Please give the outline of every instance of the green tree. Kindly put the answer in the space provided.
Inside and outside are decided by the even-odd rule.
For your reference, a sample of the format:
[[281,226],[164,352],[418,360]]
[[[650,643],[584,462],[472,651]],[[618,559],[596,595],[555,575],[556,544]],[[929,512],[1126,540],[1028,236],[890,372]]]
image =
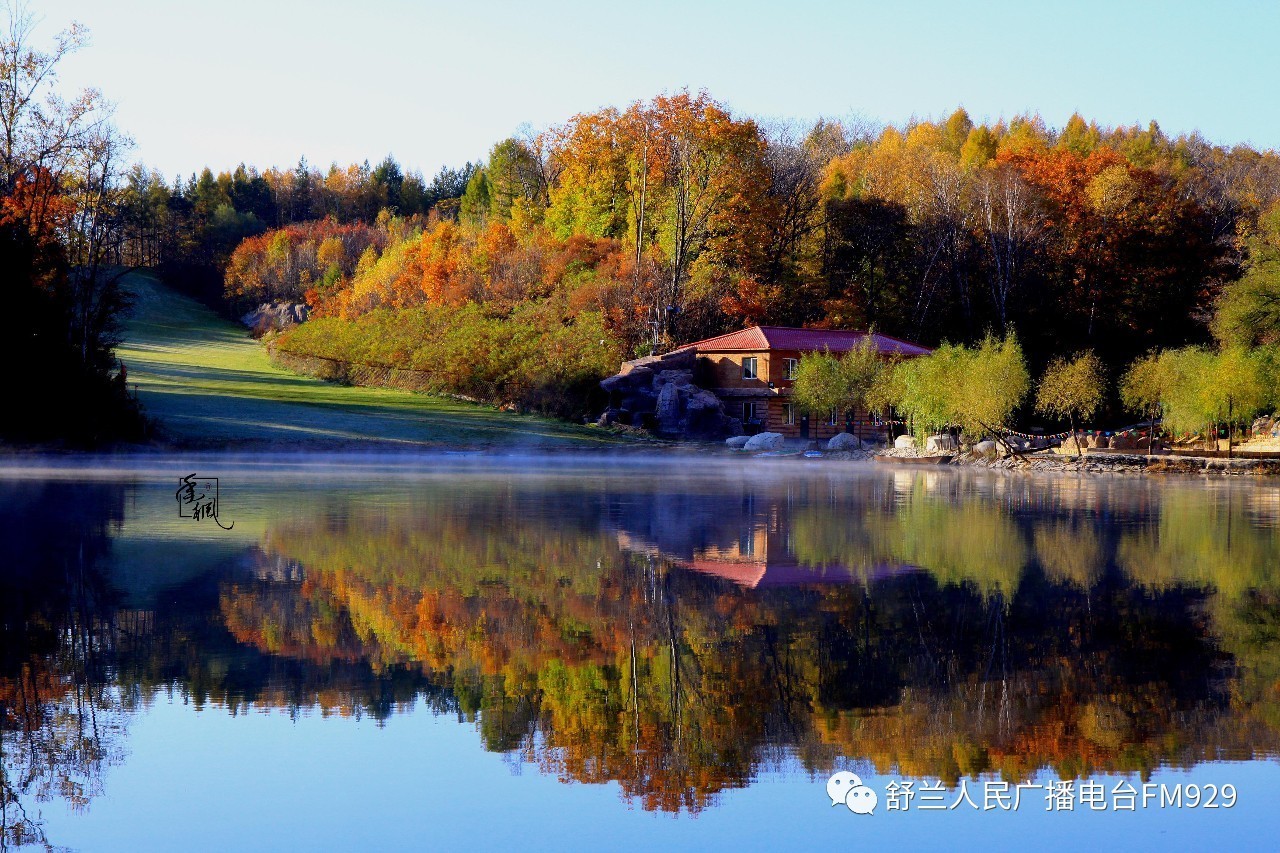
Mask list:
[[459,211],[459,217],[463,222],[471,224],[480,224],[487,218],[491,205],[491,188],[486,169],[478,168],[472,174],[467,183],[460,202]]
[[958,426],[972,435],[991,434],[1001,441],[1000,430],[1024,399],[1030,387],[1030,380],[1021,348],[1015,336],[1011,334],[1001,339],[989,334],[976,348],[944,344],[928,356],[906,361],[894,368],[892,379],[876,389],[875,398],[889,397],[896,409],[907,417],[918,436],[949,426]]
[[1272,395],[1264,378],[1264,362],[1258,351],[1240,346],[1233,346],[1224,349],[1215,356],[1211,364],[1212,373],[1202,381],[1202,393],[1205,398],[1206,408],[1214,421],[1228,424],[1228,454],[1230,454],[1236,426],[1247,423],[1267,405]]
[[1068,419],[1073,439],[1079,448],[1076,427],[1077,421],[1092,417],[1100,407],[1104,397],[1105,381],[1104,369],[1101,360],[1091,351],[1084,351],[1071,359],[1055,358],[1048,366],[1037,388],[1036,410],[1041,413],[1052,417]]
[[1250,261],[1242,279],[1226,286],[1218,298],[1212,323],[1213,333],[1221,344],[1251,346],[1280,343],[1280,203],[1276,203],[1260,220],[1258,235],[1248,242]]
[[846,397],[846,389],[839,359],[828,351],[803,356],[797,365],[792,392],[792,398],[795,404],[811,412],[823,412],[841,407]]
[[802,357],[798,366],[793,389],[793,400],[799,405],[812,412],[818,413],[833,410],[876,410],[880,399],[874,392],[881,376],[888,366],[880,353],[873,335],[868,333],[858,345],[838,358],[828,351]]
[[1154,351],[1132,362],[1122,377],[1119,390],[1122,402],[1128,409],[1149,419],[1149,456],[1155,443],[1155,419],[1161,415],[1162,401],[1166,395],[1167,371],[1163,369],[1160,353]]
[[1213,419],[1214,413],[1208,404],[1208,397],[1203,386],[1207,378],[1213,375],[1214,354],[1203,347],[1187,347],[1165,351],[1160,354],[1155,368],[1164,422],[1173,434],[1202,433]]
[[1002,339],[989,334],[975,350],[966,350],[960,374],[953,379],[952,386],[959,394],[954,406],[957,423],[968,432],[985,432],[999,437],[999,432],[1025,398],[1030,388],[1030,378],[1020,344],[1011,332]]

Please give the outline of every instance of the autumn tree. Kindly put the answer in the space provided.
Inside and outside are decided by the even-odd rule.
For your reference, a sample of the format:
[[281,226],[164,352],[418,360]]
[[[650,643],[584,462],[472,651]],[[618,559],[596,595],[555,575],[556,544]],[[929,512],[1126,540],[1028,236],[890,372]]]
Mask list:
[[58,435],[96,442],[115,432],[136,432],[140,427],[136,407],[119,378],[113,378],[120,319],[127,298],[120,287],[125,229],[124,157],[131,144],[111,123],[111,109],[98,92],[89,89],[68,100],[54,89],[60,62],[87,43],[87,32],[76,23],[54,36],[52,48],[42,50],[33,43],[35,20],[23,5],[9,6],[6,30],[0,34],[0,245],[0,270],[7,307],[0,335],[0,356],[9,364],[24,366],[12,377],[21,408],[0,420],[0,432],[36,440]]

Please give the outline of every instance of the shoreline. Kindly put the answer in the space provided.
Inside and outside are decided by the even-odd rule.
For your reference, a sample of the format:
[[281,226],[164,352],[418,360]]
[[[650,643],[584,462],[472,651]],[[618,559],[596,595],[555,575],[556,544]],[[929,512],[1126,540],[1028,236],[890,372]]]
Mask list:
[[1280,459],[1217,458],[1211,457],[1106,453],[1075,456],[1041,452],[991,459],[971,455],[959,456],[948,465],[1018,472],[1045,472],[1135,476],[1162,475],[1246,476],[1261,477],[1280,476]]
[[[664,442],[656,439],[631,443],[567,445],[551,443],[467,444],[445,442],[435,445],[390,443],[376,440],[302,443],[252,440],[228,442],[117,444],[94,448],[75,448],[53,445],[0,445],[0,464],[18,467],[53,462],[59,467],[74,468],[78,460],[92,464],[109,460],[172,461],[186,457],[194,460],[215,458],[271,461],[286,465],[331,462],[338,457],[367,460],[504,459],[536,457],[643,460],[679,459],[686,463],[699,456],[712,461],[734,460],[767,463],[793,461],[820,468],[833,463],[871,466],[878,453],[863,450],[824,452],[820,458],[794,456],[763,458],[712,443]],[[934,469],[962,469],[1017,473],[1083,474],[1093,476],[1125,476],[1192,475],[1200,477],[1280,478],[1280,459],[1251,459],[1106,453],[1071,456],[1042,451],[1020,455],[991,458],[965,453]],[[918,470],[904,464],[903,470]]]

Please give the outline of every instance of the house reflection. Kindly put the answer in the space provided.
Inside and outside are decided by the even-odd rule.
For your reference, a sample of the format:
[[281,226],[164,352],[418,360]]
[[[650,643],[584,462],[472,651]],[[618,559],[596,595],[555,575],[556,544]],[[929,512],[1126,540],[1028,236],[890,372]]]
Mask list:
[[799,586],[814,584],[835,585],[862,584],[917,571],[913,566],[891,563],[854,567],[836,563],[813,565],[798,558],[792,549],[791,530],[776,506],[769,520],[743,523],[736,538],[722,538],[684,550],[665,550],[657,544],[633,533],[617,531],[618,544],[623,551],[663,560],[675,567],[726,580],[744,588],[757,589]]

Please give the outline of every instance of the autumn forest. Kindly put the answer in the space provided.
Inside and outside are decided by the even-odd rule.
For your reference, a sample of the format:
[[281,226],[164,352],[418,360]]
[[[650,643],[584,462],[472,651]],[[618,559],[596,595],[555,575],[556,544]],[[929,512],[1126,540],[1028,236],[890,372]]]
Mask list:
[[[303,162],[291,170],[204,172],[174,185],[137,168],[128,177],[126,200],[138,227],[122,261],[159,266],[181,282],[203,281],[209,296],[225,285],[224,297],[237,311],[270,301],[305,301],[319,321],[297,332],[285,348],[334,358],[418,367],[443,364],[441,352],[480,350],[511,363],[488,365],[478,351],[448,387],[465,391],[507,380],[509,396],[523,397],[519,364],[532,354],[555,351],[567,384],[606,376],[620,359],[755,323],[876,329],[929,344],[976,341],[988,332],[1020,332],[1032,365],[1043,365],[1052,354],[1092,349],[1116,369],[1149,349],[1208,341],[1215,308],[1280,240],[1280,160],[1274,152],[1213,145],[1198,136],[1168,137],[1157,126],[1104,128],[1076,114],[1057,130],[1036,115],[977,125],[962,108],[945,120],[879,128],[822,120],[810,126],[765,123],[736,115],[705,93],[682,93],[572,117],[563,125],[502,140],[482,160],[423,179],[392,160],[320,171]],[[1249,332],[1274,337],[1274,325]],[[451,332],[447,346],[428,345]]]
[[[393,159],[321,169],[301,159],[294,168],[203,170],[175,179],[128,161],[131,141],[113,126],[110,104],[94,91],[46,116],[16,101],[3,163],[5,251],[49,351],[36,361],[83,375],[106,411],[128,406],[112,353],[126,301],[118,282],[130,270],[147,269],[233,318],[264,304],[305,305],[310,320],[271,339],[274,353],[420,371],[430,377],[432,390],[578,418],[599,406],[598,383],[624,360],[752,324],[873,329],[932,346],[1015,335],[1034,376],[1056,357],[1095,353],[1111,380],[1149,351],[1191,346],[1266,348],[1280,340],[1280,156],[1275,151],[1211,143],[1198,134],[1168,135],[1158,125],[1106,127],[1076,113],[1059,126],[1035,114],[978,123],[962,108],[945,118],[882,126],[860,121],[770,122],[737,113],[708,93],[685,90],[574,115],[551,127],[525,128],[468,162],[425,177]],[[85,44],[83,30],[64,31],[51,52],[31,47],[29,26],[10,46],[11,89],[35,96],[62,57]],[[1106,412],[1121,416],[1120,396],[1110,380]],[[8,338],[12,360],[25,359],[16,329]],[[136,411],[116,423],[117,432],[137,431]],[[40,372],[31,374],[31,393],[49,386]]]

